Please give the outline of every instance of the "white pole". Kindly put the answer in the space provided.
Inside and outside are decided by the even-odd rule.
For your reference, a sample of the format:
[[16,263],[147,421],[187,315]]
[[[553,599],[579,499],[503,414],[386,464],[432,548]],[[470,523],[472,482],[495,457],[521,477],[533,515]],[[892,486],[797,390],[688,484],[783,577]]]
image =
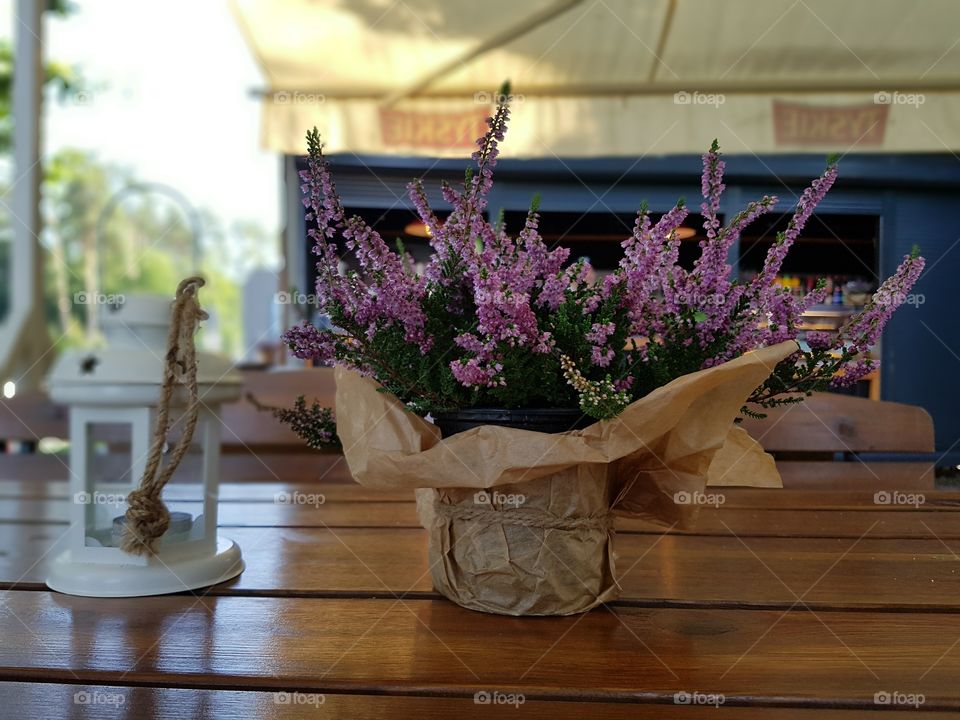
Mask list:
[[14,124],[13,139],[14,173],[10,194],[12,201],[8,209],[13,230],[13,243],[11,256],[10,311],[0,331],[0,381],[14,380],[18,390],[37,386],[46,368],[45,359],[50,346],[43,317],[42,258],[39,240],[40,224],[40,186],[42,175],[40,159],[40,131],[43,76],[42,51],[42,24],[43,0],[17,0],[14,21],[15,44],[12,107]]

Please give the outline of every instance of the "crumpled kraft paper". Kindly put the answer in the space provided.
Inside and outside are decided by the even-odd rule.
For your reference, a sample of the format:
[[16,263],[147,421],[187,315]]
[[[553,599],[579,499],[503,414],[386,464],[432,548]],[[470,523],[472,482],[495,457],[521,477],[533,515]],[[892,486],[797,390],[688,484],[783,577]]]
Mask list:
[[414,414],[372,380],[340,368],[336,369],[336,425],[353,478],[367,487],[416,489],[420,519],[430,533],[431,572],[436,589],[459,604],[478,610],[516,615],[550,615],[579,613],[616,597],[611,512],[640,517],[665,525],[690,525],[707,486],[780,487],[780,479],[773,460],[734,420],[746,398],[768,376],[778,362],[798,350],[795,341],[751,352],[721,365],[681,377],[629,405],[618,417],[569,433],[550,434],[486,425],[441,440],[438,428]]

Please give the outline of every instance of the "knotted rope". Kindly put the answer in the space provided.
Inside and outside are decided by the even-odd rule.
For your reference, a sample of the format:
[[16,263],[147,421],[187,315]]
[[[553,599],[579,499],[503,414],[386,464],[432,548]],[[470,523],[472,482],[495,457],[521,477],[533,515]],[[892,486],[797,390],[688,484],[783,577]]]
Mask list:
[[[179,284],[171,310],[171,324],[168,336],[163,379],[153,440],[139,488],[129,494],[121,550],[134,555],[147,555],[155,552],[156,543],[169,527],[170,514],[162,498],[162,491],[189,448],[197,424],[200,401],[198,392],[196,351],[194,336],[200,321],[208,317],[199,304],[197,292],[206,282],[200,277],[188,277]],[[186,387],[189,402],[183,416],[185,421],[183,430],[167,462],[163,466],[163,451],[171,424],[170,407],[174,393],[181,385]]]
[[510,508],[498,509],[434,502],[434,509],[437,515],[452,520],[476,521],[491,525],[499,524],[568,531],[585,530],[593,530],[610,531],[613,526],[613,516],[609,513],[596,516],[559,517],[541,510],[529,508]]

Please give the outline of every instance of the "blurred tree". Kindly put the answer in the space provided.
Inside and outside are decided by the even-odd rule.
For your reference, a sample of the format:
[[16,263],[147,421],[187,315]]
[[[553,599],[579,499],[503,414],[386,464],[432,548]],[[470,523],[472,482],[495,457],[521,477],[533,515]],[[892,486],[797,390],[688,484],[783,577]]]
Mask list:
[[[112,197],[138,181],[128,170],[100,163],[92,152],[65,148],[52,157],[45,165],[42,208],[45,225],[41,235],[45,256],[44,271],[45,313],[51,334],[58,346],[97,341],[99,304],[84,302],[93,292],[106,294],[155,293],[171,296],[180,278],[198,269],[191,266],[193,231],[177,204],[159,194],[129,193],[100,221]],[[276,243],[256,222],[237,221],[226,231],[215,214],[200,208],[202,272],[208,281],[201,298],[211,314],[203,338],[234,357],[243,353],[240,285],[251,268],[272,262]],[[14,55],[10,39],[0,39],[0,159],[10,155],[12,134],[11,98]],[[45,86],[62,99],[82,93],[87,85],[72,66],[48,60],[45,67]],[[9,302],[10,245],[12,230],[8,213],[0,211],[0,320],[7,314]],[[77,8],[68,0],[47,0],[47,11],[61,16],[70,16]],[[0,179],[0,199],[8,193],[6,183]]]
[[[53,337],[60,337],[60,345],[94,341],[99,333],[96,320],[100,307],[86,302],[93,287],[102,295],[140,293],[171,295],[179,280],[197,268],[192,267],[193,230],[180,207],[161,195],[142,193],[126,195],[101,222],[101,215],[114,195],[137,181],[127,170],[99,163],[92,153],[76,150],[62,150],[48,162],[44,192],[45,229],[43,239],[50,261],[46,263],[47,317]],[[243,353],[240,284],[260,255],[268,259],[271,241],[264,230],[254,223],[244,223],[242,232],[225,232],[217,216],[201,208],[200,270],[208,281],[201,298],[211,315],[205,331],[205,341],[234,356]],[[102,231],[97,238],[98,221]]]
[[[99,250],[96,235],[99,213],[113,191],[106,169],[97,165],[87,153],[77,150],[64,150],[52,158],[45,167],[44,200],[45,228],[43,233],[51,262],[45,262],[46,281],[45,286],[49,306],[52,301],[60,327],[53,337],[74,334],[71,319],[75,310],[81,310],[84,331],[80,337],[94,337],[97,331],[97,305],[89,303],[78,306],[77,300],[86,297],[83,293],[96,293],[100,291],[99,273]],[[51,299],[51,289],[55,294]]]

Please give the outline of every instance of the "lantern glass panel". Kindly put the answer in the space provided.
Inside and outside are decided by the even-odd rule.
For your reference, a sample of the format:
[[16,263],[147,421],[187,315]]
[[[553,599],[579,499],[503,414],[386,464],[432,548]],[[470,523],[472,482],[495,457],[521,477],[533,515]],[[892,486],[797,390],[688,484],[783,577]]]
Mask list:
[[[206,441],[211,429],[211,418],[202,409],[191,442],[186,453],[161,494],[171,514],[171,524],[162,541],[165,546],[186,541],[206,542],[205,506],[207,498],[205,479],[211,460],[209,452],[217,453],[215,449],[209,450]],[[168,454],[176,446],[181,436],[182,422],[176,422],[168,435]],[[212,544],[215,534],[208,539]]]
[[118,422],[88,422],[81,442],[85,442],[85,461],[81,467],[86,479],[86,489],[76,494],[74,501],[85,506],[84,523],[86,540],[85,545],[89,547],[115,547],[120,525],[120,521],[127,509],[127,496],[139,478],[133,478],[133,427],[130,423]]

